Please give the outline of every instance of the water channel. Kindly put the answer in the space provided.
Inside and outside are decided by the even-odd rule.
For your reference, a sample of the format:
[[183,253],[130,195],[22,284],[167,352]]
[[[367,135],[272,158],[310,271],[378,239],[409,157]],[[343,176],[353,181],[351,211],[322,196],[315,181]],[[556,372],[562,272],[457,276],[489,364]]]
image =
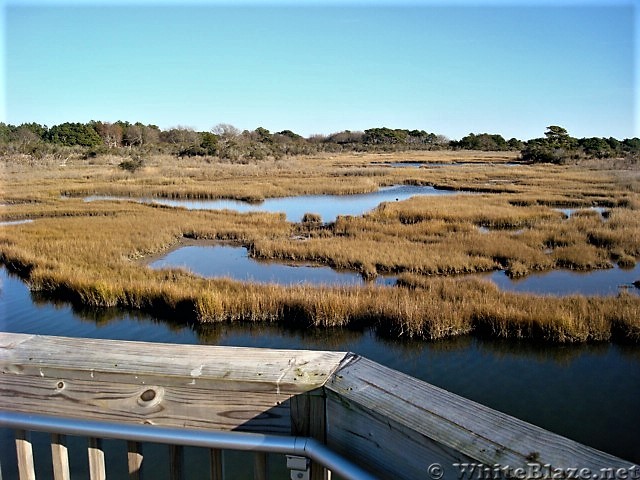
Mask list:
[[[244,246],[220,245],[186,245],[173,250],[149,263],[150,268],[183,267],[196,274],[207,277],[228,277],[236,280],[287,285],[302,283],[338,285],[361,285],[366,281],[356,272],[334,270],[329,267],[309,264],[289,264],[270,261],[262,261],[249,257],[248,251]],[[515,279],[509,278],[502,270],[484,274],[462,275],[458,278],[473,277],[491,281],[503,290],[548,295],[567,295],[572,294],[595,295],[615,295],[624,290],[632,294],[640,294],[640,289],[633,286],[633,282],[640,279],[640,263],[631,269],[622,269],[617,266],[609,269],[584,272],[561,270],[530,274],[525,277]],[[378,285],[393,286],[396,282],[396,276],[378,276],[374,281]]]
[[[114,309],[85,309],[48,299],[31,292],[21,280],[0,268],[0,329],[9,332],[190,344],[206,344],[282,348],[351,351],[448,390],[633,462],[640,463],[640,445],[637,434],[640,428],[640,411],[637,400],[640,396],[640,347],[610,343],[570,346],[547,345],[538,343],[482,339],[471,336],[436,342],[401,341],[382,338],[370,330],[322,329],[299,330],[264,324],[224,324],[205,326],[179,324],[148,315]],[[0,462],[3,466],[15,461],[13,449],[1,448]],[[0,438],[0,444],[6,444],[9,434],[5,431]],[[12,477],[3,472],[5,480]]]
[[323,222],[333,222],[338,215],[360,215],[373,209],[383,202],[389,202],[405,200],[413,196],[436,196],[462,194],[461,192],[439,189],[429,186],[403,185],[394,186],[383,187],[376,191],[362,194],[338,195],[305,195],[293,197],[287,197],[269,198],[260,203],[250,203],[242,201],[226,199],[214,200],[179,200],[159,198],[145,198],[139,199],[123,197],[103,196],[94,196],[86,197],[84,201],[118,200],[138,201],[144,203],[152,203],[195,210],[221,210],[226,209],[241,212],[268,212],[275,213],[282,212],[286,213],[287,220],[300,223],[305,213],[312,213],[319,214]]

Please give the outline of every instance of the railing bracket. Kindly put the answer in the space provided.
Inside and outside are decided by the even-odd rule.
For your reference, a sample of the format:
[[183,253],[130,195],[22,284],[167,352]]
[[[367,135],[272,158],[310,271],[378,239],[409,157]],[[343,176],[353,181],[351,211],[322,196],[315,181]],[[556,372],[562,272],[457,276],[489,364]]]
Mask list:
[[291,480],[310,480],[310,461],[307,457],[290,455],[286,455],[287,463],[287,468],[291,470]]

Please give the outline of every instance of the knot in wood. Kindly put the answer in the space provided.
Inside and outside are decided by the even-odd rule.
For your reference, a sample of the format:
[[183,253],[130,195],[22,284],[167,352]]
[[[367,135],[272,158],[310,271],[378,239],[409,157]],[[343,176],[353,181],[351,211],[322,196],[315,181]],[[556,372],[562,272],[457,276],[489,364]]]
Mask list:
[[146,409],[157,406],[162,401],[164,394],[164,388],[160,386],[155,386],[151,387],[148,387],[138,395],[137,400],[137,404]]
[[148,389],[142,393],[140,397],[142,401],[147,402],[148,402],[154,399],[156,395],[156,392],[152,389]]

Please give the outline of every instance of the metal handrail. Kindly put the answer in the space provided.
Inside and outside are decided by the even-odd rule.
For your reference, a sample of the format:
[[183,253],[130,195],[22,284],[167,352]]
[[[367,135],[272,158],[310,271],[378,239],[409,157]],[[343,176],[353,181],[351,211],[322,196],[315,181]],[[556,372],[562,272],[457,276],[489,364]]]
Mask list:
[[375,480],[373,476],[356,465],[339,455],[317,440],[308,437],[268,435],[243,432],[196,430],[174,428],[151,425],[141,425],[78,419],[22,413],[0,410],[0,425],[9,428],[90,437],[117,439],[133,441],[247,451],[254,451],[305,456],[317,462],[326,468],[348,480]]

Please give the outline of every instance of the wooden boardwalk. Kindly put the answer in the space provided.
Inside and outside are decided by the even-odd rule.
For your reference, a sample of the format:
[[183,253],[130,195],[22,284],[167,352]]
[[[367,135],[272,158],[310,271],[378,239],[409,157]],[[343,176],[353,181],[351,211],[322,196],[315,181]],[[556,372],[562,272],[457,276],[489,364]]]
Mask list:
[[[467,463],[527,469],[537,465],[565,471],[576,468],[599,472],[603,469],[629,468],[631,463],[547,431],[348,352],[284,350],[133,342],[0,333],[0,409],[4,411],[135,425],[152,425],[192,430],[247,432],[313,438],[377,477],[398,479],[439,478],[432,465],[442,466],[442,478],[460,478],[460,470],[454,464]],[[32,478],[28,432],[18,431],[16,435],[22,478]],[[52,435],[53,464],[59,478],[68,478],[67,456],[61,436]],[[97,438],[88,442],[92,479],[105,478],[104,455]],[[138,443],[128,442],[131,477],[136,478],[143,460]],[[171,449],[172,478],[180,478],[180,446]],[[220,452],[213,449],[211,478],[220,478],[217,463]],[[323,467],[314,462],[310,473],[313,479],[328,476]],[[261,470],[261,454],[256,455],[256,471]]]

